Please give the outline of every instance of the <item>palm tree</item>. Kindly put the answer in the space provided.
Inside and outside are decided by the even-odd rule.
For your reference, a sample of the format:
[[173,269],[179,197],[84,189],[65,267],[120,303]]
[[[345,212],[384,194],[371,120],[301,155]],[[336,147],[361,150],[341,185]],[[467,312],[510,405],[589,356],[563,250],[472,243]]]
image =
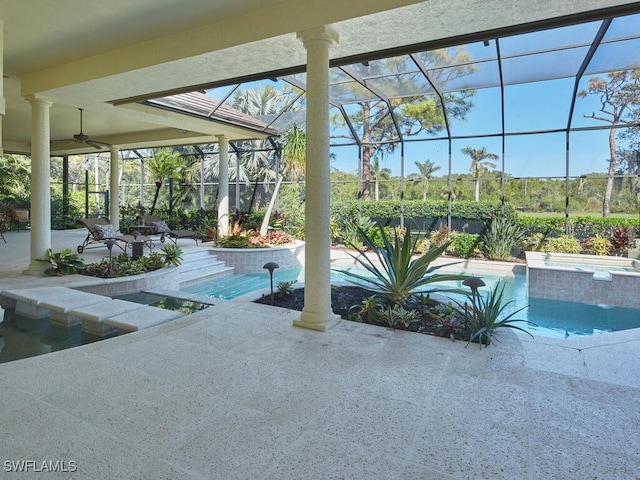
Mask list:
[[392,171],[388,168],[380,168],[380,162],[378,157],[374,157],[371,166],[371,175],[374,182],[374,189],[375,201],[379,201],[379,184],[380,180],[387,180],[390,178]]
[[150,170],[156,177],[155,183],[156,185],[156,190],[152,206],[150,210],[150,214],[154,213],[160,190],[163,184],[165,178],[178,178],[181,169],[180,154],[169,149],[161,149],[155,151],[153,156],[148,160],[147,165]]
[[280,186],[281,186],[285,172],[296,182],[303,176],[306,162],[306,132],[294,124],[285,134],[282,155],[284,166],[283,175],[280,175],[260,228],[260,235],[265,236],[267,233],[270,217],[273,210]]
[[487,152],[486,147],[482,147],[481,149],[475,149],[467,147],[462,149],[462,153],[471,157],[470,171],[475,181],[475,201],[479,202],[479,191],[480,193],[479,185],[480,175],[490,169],[496,169],[496,164],[486,160],[496,160],[499,158],[497,155]]
[[422,184],[422,200],[425,201],[427,197],[428,189],[428,182],[432,177],[434,172],[435,172],[441,168],[440,166],[436,166],[434,162],[430,160],[426,160],[425,162],[421,162],[415,161],[415,164],[420,173],[415,176],[417,181]]

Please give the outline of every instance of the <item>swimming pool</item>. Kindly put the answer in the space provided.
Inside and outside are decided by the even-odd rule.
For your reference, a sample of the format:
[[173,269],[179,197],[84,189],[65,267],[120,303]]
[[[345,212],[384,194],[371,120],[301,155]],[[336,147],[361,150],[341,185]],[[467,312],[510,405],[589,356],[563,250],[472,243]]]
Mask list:
[[80,324],[67,327],[50,323],[49,317],[37,319],[28,318],[15,313],[15,310],[4,310],[4,320],[0,325],[0,363],[10,362],[16,360],[49,353],[95,342],[101,340],[114,337],[124,333],[114,332],[104,337],[100,337],[83,332]]
[[[486,294],[490,289],[495,288],[499,281],[503,282],[505,287],[505,298],[512,301],[505,310],[506,314],[523,307],[526,307],[514,317],[533,324],[523,323],[517,324],[534,335],[557,338],[566,338],[610,332],[636,328],[640,328],[640,310],[621,307],[609,307],[605,305],[590,305],[556,300],[529,298],[525,273],[517,274],[512,278],[505,278],[495,275],[487,275],[480,273],[464,272],[467,274],[481,277],[487,285],[479,289],[480,294]],[[187,292],[219,298],[230,299],[252,292],[269,288],[269,274],[265,273],[236,275],[213,282],[195,285],[183,290]],[[277,281],[290,281],[302,277],[301,271],[297,269],[288,271],[274,271],[274,289]],[[332,283],[346,280],[346,276],[338,272],[332,271]],[[466,290],[461,281],[444,283],[446,286],[459,288]],[[452,295],[453,298],[463,301],[465,297]]]
[[179,312],[186,315],[208,308],[211,304],[201,302],[190,299],[183,298],[167,295],[144,291],[125,294],[114,296],[112,298],[141,304]]

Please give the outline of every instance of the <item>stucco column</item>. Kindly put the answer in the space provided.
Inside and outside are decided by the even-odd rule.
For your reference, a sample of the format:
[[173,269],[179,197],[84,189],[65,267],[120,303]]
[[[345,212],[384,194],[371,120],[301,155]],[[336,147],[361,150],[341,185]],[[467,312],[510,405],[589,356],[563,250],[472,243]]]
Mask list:
[[219,144],[219,173],[218,177],[219,181],[218,202],[218,230],[219,236],[227,236],[229,231],[229,174],[228,170],[229,164],[228,154],[229,146],[229,141],[227,137],[221,135],[218,136]]
[[48,265],[37,259],[46,259],[47,249],[51,247],[51,225],[50,164],[50,135],[49,112],[52,102],[29,94],[27,98],[31,105],[31,204],[30,211],[31,215],[30,256],[31,261],[29,267],[22,273],[37,275],[42,274]]
[[3,154],[2,127],[3,118],[5,114],[6,105],[5,99],[3,95],[3,23],[0,19],[0,156],[4,155]]
[[116,230],[119,230],[119,196],[120,174],[119,149],[114,146],[110,146],[110,187],[109,200],[110,222]]
[[330,197],[329,90],[329,49],[331,44],[337,41],[337,35],[329,27],[318,27],[298,34],[307,51],[306,169],[305,176],[306,193],[305,210],[305,244],[304,305],[301,317],[293,322],[294,325],[321,331],[325,331],[339,321],[339,316],[333,313],[331,306],[330,250],[331,246],[330,231]]

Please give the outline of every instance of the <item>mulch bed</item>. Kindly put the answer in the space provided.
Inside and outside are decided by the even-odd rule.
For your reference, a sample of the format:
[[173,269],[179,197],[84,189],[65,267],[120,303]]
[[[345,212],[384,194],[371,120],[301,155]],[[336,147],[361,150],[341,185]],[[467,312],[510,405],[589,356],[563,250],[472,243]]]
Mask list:
[[[467,341],[469,337],[460,331],[460,325],[454,328],[445,321],[430,315],[437,307],[438,303],[431,301],[429,310],[419,315],[419,320],[407,326],[398,323],[392,328],[449,338],[453,335],[455,339]],[[363,301],[376,293],[372,291],[356,286],[332,286],[331,293],[332,309],[334,313],[339,314],[342,319],[349,320],[349,310],[357,311]],[[275,294],[273,305],[292,310],[302,311],[304,304],[304,288],[299,288],[286,295]],[[270,295],[266,295],[254,301],[258,303],[272,305]],[[358,321],[365,323],[370,323],[381,326],[389,326],[383,323],[368,322],[361,316]],[[406,305],[405,309],[414,309],[414,306]],[[379,294],[377,298],[382,298]]]

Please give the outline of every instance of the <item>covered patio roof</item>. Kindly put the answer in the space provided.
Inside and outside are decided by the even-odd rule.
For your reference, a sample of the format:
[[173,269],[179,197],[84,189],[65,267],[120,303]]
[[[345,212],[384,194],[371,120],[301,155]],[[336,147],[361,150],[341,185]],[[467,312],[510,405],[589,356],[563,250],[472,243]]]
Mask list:
[[[490,43],[483,56],[474,56],[473,63],[479,68],[463,82],[452,82],[440,92],[465,88],[488,88],[499,83],[496,73],[498,63],[515,65],[514,71],[526,76],[527,72],[518,66],[524,55],[548,65],[548,58],[571,58],[579,63],[595,39],[589,32],[554,46],[534,34],[529,48],[519,52],[497,53],[495,38],[542,28],[639,12],[639,2],[589,0],[577,3],[543,1],[507,6],[501,1],[455,1],[442,5],[432,1],[393,0],[360,2],[329,1],[316,6],[302,0],[197,2],[142,0],[134,2],[115,0],[107,7],[78,0],[48,3],[7,0],[0,5],[0,19],[4,23],[3,62],[3,95],[6,103],[2,144],[6,152],[30,153],[30,105],[24,98],[33,95],[50,100],[52,155],[96,150],[71,140],[79,130],[78,108],[84,108],[84,134],[122,149],[210,142],[223,134],[232,141],[263,137],[268,132],[223,118],[206,120],[155,105],[140,105],[140,101],[254,79],[279,78],[304,87],[305,50],[296,33],[320,25],[331,25],[340,39],[329,51],[334,71],[331,96],[340,106],[350,102],[338,91],[353,82],[364,85],[359,94],[391,99],[416,92],[389,91],[383,83],[388,75],[421,76],[420,52],[465,43],[470,48]],[[601,42],[615,48],[624,41],[637,44],[637,33],[611,27]],[[381,72],[375,59],[403,55],[407,61],[402,72]],[[556,68],[546,72],[534,66],[533,71],[546,77],[568,74],[558,66],[564,62],[560,59]],[[438,94],[438,84],[423,83],[427,95]],[[504,85],[521,80],[509,76],[501,78]],[[611,60],[617,57],[605,51],[599,58]],[[350,133],[357,144],[357,131]]]

